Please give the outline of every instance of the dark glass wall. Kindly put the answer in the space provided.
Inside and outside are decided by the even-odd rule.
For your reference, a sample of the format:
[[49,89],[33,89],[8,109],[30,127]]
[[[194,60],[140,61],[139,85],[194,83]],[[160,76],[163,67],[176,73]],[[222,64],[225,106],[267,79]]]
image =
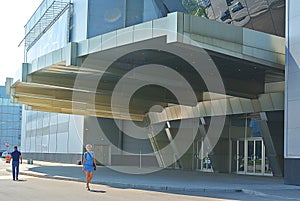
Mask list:
[[[27,53],[27,62],[31,62],[34,59],[64,46],[69,40],[69,33],[71,42],[76,42],[99,35],[144,22],[163,17],[172,12],[183,12],[202,17],[237,26],[241,26],[260,31],[280,36],[284,36],[285,32],[285,6],[286,0],[125,0],[112,0],[108,1],[92,0],[73,0],[73,10],[71,22],[71,26],[68,28],[69,22],[68,12],[66,12],[57,20],[47,32],[43,34],[33,47]],[[32,19],[38,19],[40,14],[45,12],[41,7],[33,16]],[[30,22],[26,30],[34,25],[35,21]]]
[[[22,108],[21,106],[16,104],[12,104],[10,101],[10,96],[6,93],[6,89],[4,86],[0,86],[0,150],[7,150],[11,151],[13,146],[20,146],[21,139],[21,120]],[[8,143],[8,147],[5,145]]]
[[89,38],[123,28],[166,16],[168,12],[169,13],[178,11],[179,12],[186,12],[180,0],[119,0],[102,1],[96,0],[89,0],[88,3],[88,13],[87,20],[88,18],[87,31],[87,38]]
[[88,38],[122,28],[130,26],[151,20],[166,16],[169,13],[178,11],[188,13],[192,15],[201,16],[206,18],[233,25],[246,27],[255,30],[280,36],[284,36],[285,32],[285,6],[286,0],[129,0],[125,1],[121,0],[102,1],[90,0],[88,7]]
[[201,16],[229,24],[246,27],[251,29],[280,36],[285,36],[285,6],[286,0],[182,0],[182,5],[186,8],[187,12],[193,15]]

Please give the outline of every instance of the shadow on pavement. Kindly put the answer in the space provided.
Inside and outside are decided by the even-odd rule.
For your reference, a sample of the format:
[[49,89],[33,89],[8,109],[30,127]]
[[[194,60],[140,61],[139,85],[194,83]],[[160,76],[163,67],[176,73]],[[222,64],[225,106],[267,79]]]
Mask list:
[[90,190],[90,192],[99,193],[106,193],[106,191],[102,190]]
[[39,167],[34,167],[27,169],[30,171],[44,174],[50,176],[54,176],[69,177],[77,179],[80,179],[86,176],[84,174],[81,170],[81,167],[77,166],[79,167],[57,166],[41,166]]
[[27,180],[21,179],[17,180],[14,181],[16,182],[27,182]]

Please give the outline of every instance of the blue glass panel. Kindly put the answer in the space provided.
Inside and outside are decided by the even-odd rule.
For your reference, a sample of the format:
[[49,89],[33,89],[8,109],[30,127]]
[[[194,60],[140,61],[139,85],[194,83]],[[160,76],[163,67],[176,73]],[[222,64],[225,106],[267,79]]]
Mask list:
[[167,9],[168,9],[169,12],[186,12],[186,10],[183,6],[181,0],[162,0],[162,1]]
[[126,8],[124,0],[119,0],[101,1],[97,1],[93,0],[95,1],[89,1],[88,12],[88,32],[87,34],[88,38],[89,38],[106,33],[125,27],[125,12]]
[[144,22],[148,21],[162,17],[163,17],[162,13],[157,6],[154,1],[155,0],[150,1],[148,0],[144,0],[144,13],[143,20]]
[[140,0],[127,0],[126,3],[126,27],[141,23],[143,22],[143,15],[144,5],[144,1]]

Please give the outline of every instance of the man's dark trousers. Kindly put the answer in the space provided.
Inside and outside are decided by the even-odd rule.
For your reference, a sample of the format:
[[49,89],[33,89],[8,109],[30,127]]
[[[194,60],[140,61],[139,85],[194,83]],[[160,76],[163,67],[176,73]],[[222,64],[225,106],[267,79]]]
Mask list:
[[12,161],[12,168],[13,180],[17,179],[18,181],[19,167],[19,161]]

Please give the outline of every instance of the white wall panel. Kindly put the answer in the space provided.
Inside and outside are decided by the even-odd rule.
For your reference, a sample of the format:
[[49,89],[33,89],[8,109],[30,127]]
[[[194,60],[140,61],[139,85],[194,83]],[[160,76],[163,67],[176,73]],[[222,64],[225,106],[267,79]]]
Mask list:
[[285,158],[300,158],[300,148],[299,144],[300,140],[300,125],[299,121],[300,103],[300,94],[299,90],[300,82],[300,22],[300,5],[299,0],[287,0],[287,15],[286,44],[287,48],[286,55],[286,78],[285,117]]
[[26,124],[26,130],[24,130],[24,140],[23,144],[25,145],[24,152],[50,153],[82,153],[83,129],[83,116],[78,116],[63,114],[53,113],[35,112],[37,111],[24,110],[24,115],[26,115],[26,121],[23,123]]
[[56,144],[57,138],[57,137],[56,133],[51,133],[49,137],[49,142],[48,140],[49,144],[49,153],[56,153],[57,143]]
[[71,153],[82,153],[83,139],[83,130],[84,118],[83,116],[79,116],[71,115],[69,125],[70,123],[69,130],[69,135],[68,148],[68,152]]
[[68,143],[67,144],[68,138],[68,132],[63,132],[65,133],[58,133],[57,136],[57,153],[67,153]]

